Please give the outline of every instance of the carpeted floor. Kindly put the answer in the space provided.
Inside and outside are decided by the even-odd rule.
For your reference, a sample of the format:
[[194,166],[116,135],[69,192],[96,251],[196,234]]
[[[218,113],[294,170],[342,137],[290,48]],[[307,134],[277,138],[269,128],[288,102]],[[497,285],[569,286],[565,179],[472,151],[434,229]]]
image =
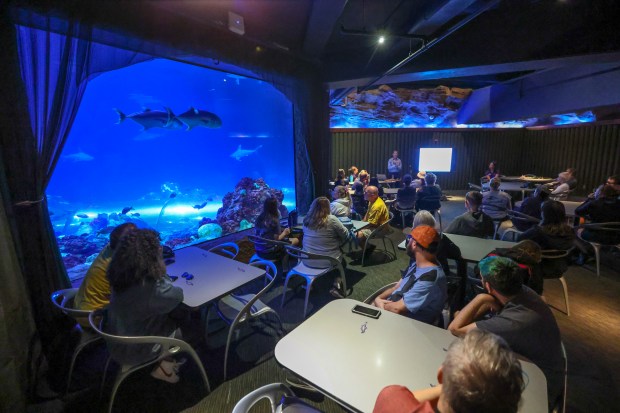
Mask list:
[[[545,281],[545,295],[549,303],[561,310],[553,309],[561,329],[569,361],[568,412],[616,412],[620,403],[620,288],[620,255],[609,252],[605,255],[600,278],[596,278],[594,261],[582,267],[571,266],[565,276],[568,285],[571,310],[571,317],[565,316],[562,289],[559,281],[549,280]],[[114,411],[191,412],[230,412],[238,400],[251,391],[266,384],[285,381],[286,374],[273,357],[273,349],[277,341],[277,332],[272,318],[243,328],[229,355],[228,380],[223,382],[223,361],[227,330],[224,324],[212,317],[207,341],[197,347],[210,380],[212,393],[206,394],[197,371],[191,364],[184,369],[179,383],[173,385],[150,378],[148,371],[137,373],[123,384],[117,396]],[[363,300],[377,289],[400,278],[400,270],[406,268],[409,260],[404,251],[397,250],[396,259],[392,261],[378,250],[373,253],[369,264],[362,268],[359,262],[359,251],[347,256],[347,282],[352,291],[350,298]],[[104,407],[105,403],[97,400],[100,372],[105,358],[103,349],[99,348],[87,353],[79,363],[74,387],[84,389],[74,391],[64,399],[67,411],[91,412]],[[284,307],[280,307],[283,279],[266,296],[264,301],[278,312],[286,330],[290,331],[302,321],[304,291],[297,282],[292,282],[286,296]],[[328,294],[335,272],[316,281],[310,295],[309,316],[334,298]],[[442,205],[443,227],[447,226],[452,219],[464,211],[464,192],[452,192],[449,200]],[[315,393],[298,393],[325,412],[340,412],[345,410],[331,400]],[[242,246],[240,260],[249,260],[251,244],[241,238],[237,242]],[[401,229],[396,227],[390,237],[396,245],[404,239]],[[262,401],[252,411],[269,412],[268,401]]]

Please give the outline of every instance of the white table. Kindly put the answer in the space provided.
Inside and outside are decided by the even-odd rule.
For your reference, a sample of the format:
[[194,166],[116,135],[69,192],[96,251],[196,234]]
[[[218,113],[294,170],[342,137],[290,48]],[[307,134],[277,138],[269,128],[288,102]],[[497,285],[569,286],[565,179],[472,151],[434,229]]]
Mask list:
[[542,183],[546,183],[550,182],[554,180],[554,178],[538,177],[535,178],[522,176],[502,176],[501,179],[503,181],[516,181],[525,182]]
[[385,195],[396,195],[398,192],[399,188],[384,188],[383,191]]
[[[264,270],[209,252],[197,247],[188,247],[175,251],[175,262],[167,266],[167,274],[180,277],[172,284],[183,289],[184,297],[183,303],[191,307],[197,307],[215,299],[225,295],[239,287],[265,274]],[[180,276],[185,272],[195,275],[193,279],[188,282]]]
[[[496,248],[510,248],[516,244],[515,242],[488,239],[445,233],[452,242],[460,248],[463,259],[467,261],[477,263]],[[406,249],[406,239],[398,245],[398,249]]]
[[369,226],[369,223],[365,221],[355,220],[351,220],[351,221],[353,225],[353,231],[355,231],[355,232],[365,228]]
[[[275,349],[275,356],[278,363],[310,383],[324,394],[354,412],[372,412],[376,398],[381,389],[392,384],[404,385],[413,391],[437,384],[437,371],[444,359],[450,343],[457,339],[448,331],[383,310],[379,319],[374,319],[350,312],[354,305],[365,305],[350,299],[340,299],[329,303],[278,342]],[[541,370],[532,363],[521,361],[527,386],[523,394],[522,412],[547,412],[546,380]]]

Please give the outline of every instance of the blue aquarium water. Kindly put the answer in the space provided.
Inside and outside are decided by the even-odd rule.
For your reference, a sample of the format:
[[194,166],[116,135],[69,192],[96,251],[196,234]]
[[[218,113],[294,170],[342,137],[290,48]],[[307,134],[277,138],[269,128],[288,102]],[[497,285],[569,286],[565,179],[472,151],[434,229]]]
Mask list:
[[99,75],[88,84],[68,139],[47,190],[49,212],[63,258],[71,279],[81,276],[108,239],[110,231],[123,222],[133,222],[139,227],[153,228],[160,232],[163,243],[175,248],[200,242],[252,227],[266,197],[275,196],[290,210],[295,207],[294,150],[292,116],[292,106],[289,100],[271,84],[254,79],[163,59],[157,59]]

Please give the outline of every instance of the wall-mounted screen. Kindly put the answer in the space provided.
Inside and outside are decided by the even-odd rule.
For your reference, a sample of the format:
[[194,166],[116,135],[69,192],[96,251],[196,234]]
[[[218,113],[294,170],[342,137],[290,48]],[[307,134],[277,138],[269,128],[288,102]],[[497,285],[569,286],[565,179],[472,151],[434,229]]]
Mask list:
[[452,148],[420,148],[418,170],[430,172],[451,172],[452,156]]
[[126,221],[161,232],[162,243],[175,248],[201,242],[252,227],[266,197],[277,197],[288,210],[295,208],[295,181],[292,106],[289,100],[271,84],[263,81],[164,59],[156,59],[99,75],[88,83],[71,131],[47,190],[49,211],[64,261],[72,279],[83,272],[108,240],[111,229]]

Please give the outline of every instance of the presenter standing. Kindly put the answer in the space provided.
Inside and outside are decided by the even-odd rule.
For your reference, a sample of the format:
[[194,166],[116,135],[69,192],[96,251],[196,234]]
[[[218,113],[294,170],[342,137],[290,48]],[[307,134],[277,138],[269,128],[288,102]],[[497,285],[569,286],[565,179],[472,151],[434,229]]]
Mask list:
[[401,175],[402,167],[402,161],[398,157],[398,151],[394,149],[392,156],[388,161],[388,178],[396,179],[400,179]]

